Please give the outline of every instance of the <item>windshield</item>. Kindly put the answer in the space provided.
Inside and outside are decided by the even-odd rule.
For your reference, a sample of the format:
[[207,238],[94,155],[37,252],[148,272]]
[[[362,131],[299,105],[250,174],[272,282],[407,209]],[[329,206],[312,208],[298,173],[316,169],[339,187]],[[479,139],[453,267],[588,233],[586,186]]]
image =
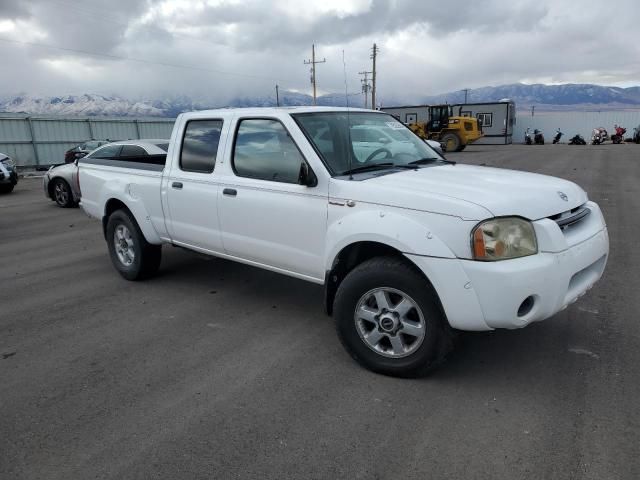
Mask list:
[[292,115],[318,152],[333,175],[344,175],[355,169],[362,170],[370,166],[374,169],[376,165],[388,168],[444,160],[432,148],[391,115],[378,113],[340,111],[297,114]]

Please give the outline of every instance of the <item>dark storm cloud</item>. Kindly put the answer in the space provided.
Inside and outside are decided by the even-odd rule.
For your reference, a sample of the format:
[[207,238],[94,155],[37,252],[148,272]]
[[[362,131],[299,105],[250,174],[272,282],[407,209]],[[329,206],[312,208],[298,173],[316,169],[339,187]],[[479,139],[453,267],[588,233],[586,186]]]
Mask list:
[[7,19],[15,19],[27,17],[30,15],[28,5],[26,2],[22,2],[10,0],[0,0],[0,19],[4,18]]
[[191,25],[209,29],[230,24],[239,26],[230,42],[237,47],[246,49],[289,48],[310,40],[329,45],[344,44],[365,36],[391,34],[418,24],[436,35],[447,35],[461,30],[474,31],[493,30],[497,28],[507,31],[517,30],[524,31],[536,28],[549,10],[544,6],[534,3],[494,1],[472,2],[461,0],[448,1],[446,8],[434,8],[434,2],[423,2],[372,0],[368,9],[357,13],[343,16],[335,12],[328,12],[316,15],[311,21],[273,12],[273,1],[251,2],[252,6],[223,4],[207,7],[204,11],[195,13],[185,12],[177,18]]
[[[369,69],[369,49],[375,40],[381,48],[379,77],[381,97],[414,97],[462,88],[521,81],[616,83],[640,79],[640,58],[634,15],[602,18],[601,1],[591,0],[576,5],[548,0],[422,1],[396,0],[326,0],[319,2],[284,0],[223,1],[143,0],[78,1],[74,0],[0,0],[0,38],[32,43],[20,45],[0,42],[0,56],[5,70],[14,72],[10,77],[0,75],[0,93],[22,90],[59,94],[92,92],[128,95],[154,95],[159,92],[227,98],[231,95],[261,95],[272,90],[275,79],[285,88],[308,90],[308,69],[302,63],[314,41],[318,46],[319,55],[328,59],[318,70],[320,90],[338,92],[344,89],[342,50],[347,60],[349,91],[359,89],[358,70]],[[615,8],[622,12],[636,11],[634,0],[621,0]],[[16,22],[13,31],[6,26],[6,19]],[[91,55],[76,50],[122,58]],[[134,62],[126,59],[145,59],[147,63]],[[75,50],[67,51],[45,45]]]

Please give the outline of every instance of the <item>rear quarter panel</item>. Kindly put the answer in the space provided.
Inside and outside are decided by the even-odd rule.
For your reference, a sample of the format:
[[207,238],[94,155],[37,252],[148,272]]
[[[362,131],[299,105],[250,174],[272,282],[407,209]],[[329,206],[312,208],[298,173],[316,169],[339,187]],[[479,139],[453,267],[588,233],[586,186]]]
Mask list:
[[139,170],[132,168],[122,168],[88,164],[80,162],[80,184],[82,193],[81,206],[88,215],[100,219],[105,215],[107,202],[114,198],[125,204],[133,214],[148,242],[157,244],[162,243],[161,237],[167,236],[160,196],[162,171]]

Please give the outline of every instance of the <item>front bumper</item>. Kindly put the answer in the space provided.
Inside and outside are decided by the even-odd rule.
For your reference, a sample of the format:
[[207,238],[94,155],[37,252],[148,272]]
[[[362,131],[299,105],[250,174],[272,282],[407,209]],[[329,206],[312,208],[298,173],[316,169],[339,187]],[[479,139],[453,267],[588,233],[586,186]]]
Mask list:
[[482,262],[458,259],[444,259],[407,255],[428,277],[438,293],[445,312],[452,327],[463,330],[487,330],[499,328],[521,328],[533,322],[544,320],[562,310],[582,296],[601,278],[605,268],[609,252],[608,232],[597,205],[591,203],[593,211],[587,236],[584,231],[579,239],[560,251],[544,251],[528,257],[496,262]]

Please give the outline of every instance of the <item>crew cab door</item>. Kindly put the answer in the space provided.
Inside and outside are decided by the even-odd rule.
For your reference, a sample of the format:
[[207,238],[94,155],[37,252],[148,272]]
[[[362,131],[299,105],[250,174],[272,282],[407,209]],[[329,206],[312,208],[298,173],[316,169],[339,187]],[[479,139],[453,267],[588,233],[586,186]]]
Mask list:
[[217,207],[219,185],[214,181],[218,150],[222,151],[222,143],[226,137],[227,123],[221,118],[194,118],[186,121],[181,137],[172,139],[175,151],[171,152],[172,165],[164,180],[163,189],[168,204],[167,227],[172,241],[177,244],[217,253],[223,253],[223,249]]
[[314,186],[302,185],[299,180],[301,165],[310,166],[298,146],[311,150],[310,146],[291,118],[287,119],[246,117],[236,119],[232,144],[227,147],[229,163],[224,169],[225,174],[219,194],[219,209],[223,243],[227,254],[249,262],[267,266],[314,280],[324,281],[324,253],[327,223],[328,186],[324,180]]

